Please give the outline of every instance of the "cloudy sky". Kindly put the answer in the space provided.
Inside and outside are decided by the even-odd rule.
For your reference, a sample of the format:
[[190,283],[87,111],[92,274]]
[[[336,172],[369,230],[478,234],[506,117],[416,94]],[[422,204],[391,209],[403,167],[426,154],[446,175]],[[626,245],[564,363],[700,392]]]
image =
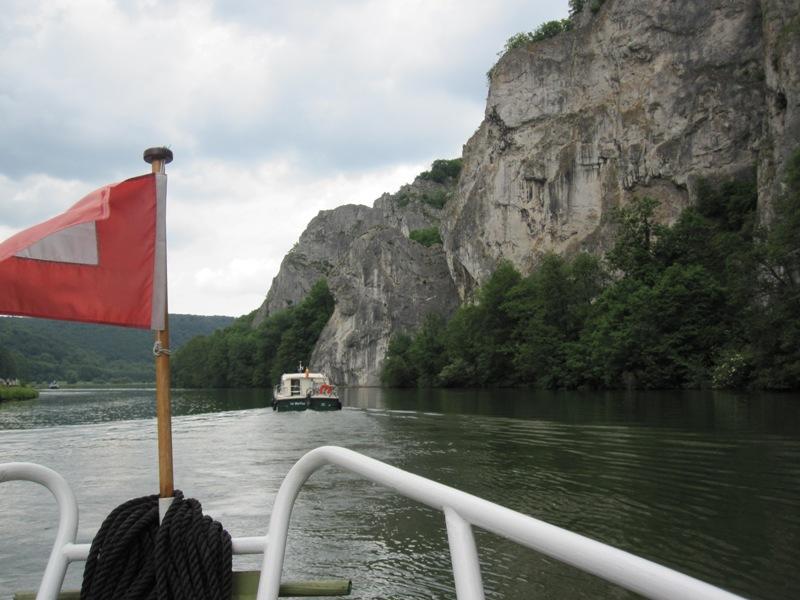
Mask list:
[[5,0],[0,15],[0,240],[60,212],[99,186],[150,171],[140,157],[147,146],[169,145],[176,158],[168,167],[168,235],[170,312],[240,316],[260,306],[283,257],[318,211],[349,203],[370,204],[384,192],[394,192],[437,158],[455,158],[482,118],[487,91],[486,74],[509,35],[567,15],[567,0],[165,0]]

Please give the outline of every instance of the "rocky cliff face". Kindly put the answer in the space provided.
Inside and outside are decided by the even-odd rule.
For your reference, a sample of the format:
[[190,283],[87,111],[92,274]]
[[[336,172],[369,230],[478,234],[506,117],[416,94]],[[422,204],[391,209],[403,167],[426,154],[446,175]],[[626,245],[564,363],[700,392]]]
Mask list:
[[[638,195],[660,199],[660,219],[670,223],[694,198],[698,179],[757,171],[762,219],[769,221],[772,200],[780,191],[783,165],[800,140],[800,4],[795,0],[608,0],[594,13],[588,4],[570,32],[507,53],[492,70],[485,119],[463,150],[464,167],[456,189],[441,212],[418,200],[439,184],[418,180],[394,196],[384,195],[373,207],[347,206],[318,214],[285,260],[259,313],[260,317],[300,300],[319,276],[327,276],[338,305],[312,357],[314,366],[329,371],[340,384],[374,385],[392,331],[415,328],[428,311],[447,314],[486,280],[501,259],[508,259],[524,273],[531,272],[544,252],[604,251],[610,240],[609,211]],[[425,248],[408,239],[409,231],[439,224],[445,246]]]
[[441,245],[426,247],[407,238],[397,228],[385,226],[371,229],[353,241],[346,256],[340,262],[336,273],[329,281],[336,303],[334,313],[323,331],[311,358],[313,367],[327,373],[339,384],[372,386],[379,385],[380,368],[392,333],[399,331],[412,331],[418,327],[426,314],[433,313],[448,317],[458,304],[454,285],[449,273]]
[[763,217],[767,222],[771,217],[771,202],[774,197],[783,190],[783,170],[791,153],[800,145],[800,4],[795,0],[761,0],[762,15],[763,55],[766,114],[759,167],[759,200]]
[[348,205],[319,213],[310,223],[295,247],[287,254],[263,304],[258,310],[253,323],[257,326],[269,314],[286,308],[300,301],[319,278],[325,277],[336,300],[334,313],[323,331],[310,361],[313,368],[329,374],[339,385],[379,385],[380,367],[393,331],[413,331],[429,312],[447,316],[457,307],[458,299],[441,244],[427,247],[409,238],[412,231],[439,226],[441,210],[434,205],[454,191],[455,180],[439,183],[418,178],[413,184],[404,186],[396,195],[384,194],[372,207]]
[[449,265],[463,298],[486,279],[500,259],[506,258],[527,273],[544,252],[602,251],[608,242],[608,211],[635,196],[651,196],[661,201],[662,220],[669,222],[693,199],[698,177],[731,176],[757,167],[765,212],[778,186],[780,166],[797,140],[797,75],[798,3],[768,0],[674,0],[670,1],[608,0],[594,15],[588,5],[572,31],[506,54],[492,71],[485,119],[464,150],[464,168],[455,201],[449,204],[443,222],[443,237]]

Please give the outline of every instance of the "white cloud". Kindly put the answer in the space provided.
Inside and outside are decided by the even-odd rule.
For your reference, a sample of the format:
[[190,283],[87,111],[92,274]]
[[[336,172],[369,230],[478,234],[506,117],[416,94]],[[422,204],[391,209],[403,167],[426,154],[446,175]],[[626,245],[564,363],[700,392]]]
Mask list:
[[23,229],[47,219],[64,210],[79,200],[92,189],[87,183],[75,180],[63,180],[44,174],[32,174],[15,181],[0,173],[0,198],[2,199],[3,215],[0,225],[13,232]]
[[170,170],[168,221],[170,268],[170,304],[172,312],[199,312],[210,314],[221,311],[216,306],[229,306],[227,314],[244,314],[256,308],[263,300],[283,257],[297,240],[308,222],[320,211],[348,203],[370,204],[385,191],[395,191],[422,169],[422,165],[399,165],[384,169],[354,174],[341,173],[327,178],[318,178],[287,161],[275,161],[250,169],[231,164],[197,164]]

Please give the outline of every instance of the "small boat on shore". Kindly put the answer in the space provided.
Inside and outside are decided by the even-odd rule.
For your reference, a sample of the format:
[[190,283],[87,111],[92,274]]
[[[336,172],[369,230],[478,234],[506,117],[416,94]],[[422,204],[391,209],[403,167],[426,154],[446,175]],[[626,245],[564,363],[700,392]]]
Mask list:
[[275,386],[273,394],[273,410],[282,411],[300,411],[309,409],[320,411],[340,410],[342,406],[335,388],[323,373],[313,373],[300,365],[296,373],[284,373],[279,384]]

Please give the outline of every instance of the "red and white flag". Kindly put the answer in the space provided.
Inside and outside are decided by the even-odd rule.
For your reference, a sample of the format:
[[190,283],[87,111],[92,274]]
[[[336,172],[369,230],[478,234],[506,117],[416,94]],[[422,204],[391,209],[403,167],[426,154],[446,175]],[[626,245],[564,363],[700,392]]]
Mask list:
[[7,314],[119,325],[138,328],[163,329],[166,304],[166,174],[148,174],[103,187],[89,194],[65,212],[15,235],[0,244],[0,314]]

